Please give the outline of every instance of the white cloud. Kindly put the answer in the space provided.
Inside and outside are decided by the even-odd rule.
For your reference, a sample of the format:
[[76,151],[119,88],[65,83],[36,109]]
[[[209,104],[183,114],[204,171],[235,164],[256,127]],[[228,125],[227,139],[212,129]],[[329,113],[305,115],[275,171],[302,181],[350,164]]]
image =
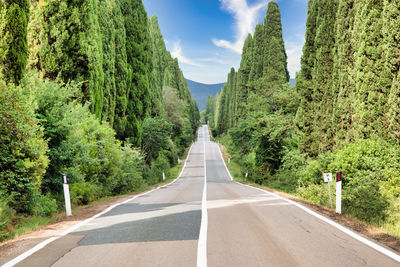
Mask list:
[[300,35],[296,35],[294,39],[296,40],[285,41],[286,51],[288,58],[288,68],[290,75],[291,78],[295,78],[295,74],[300,70],[300,62],[302,54],[302,50],[304,42],[305,41],[304,36]]
[[202,67],[204,66],[200,64],[191,59],[188,58],[183,55],[180,39],[179,41],[174,42],[172,48],[171,55],[173,58],[177,58],[180,63],[182,63],[198,67]]
[[223,59],[215,58],[202,58],[197,60],[203,62],[207,62],[216,63],[222,65],[229,65],[229,66],[233,65],[233,62],[224,60]]
[[213,38],[212,41],[216,46],[229,49],[241,55],[243,44],[248,34],[253,32],[254,29],[261,11],[266,7],[267,1],[263,0],[251,6],[248,5],[246,0],[220,0],[223,9],[232,14],[235,20],[235,41],[230,43],[230,41]]

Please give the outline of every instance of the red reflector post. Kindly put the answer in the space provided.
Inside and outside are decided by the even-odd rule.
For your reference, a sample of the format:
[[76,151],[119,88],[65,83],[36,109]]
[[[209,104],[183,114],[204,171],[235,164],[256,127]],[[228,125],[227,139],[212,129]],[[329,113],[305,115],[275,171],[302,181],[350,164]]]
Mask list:
[[336,175],[336,180],[337,182],[341,181],[342,172],[337,172]]

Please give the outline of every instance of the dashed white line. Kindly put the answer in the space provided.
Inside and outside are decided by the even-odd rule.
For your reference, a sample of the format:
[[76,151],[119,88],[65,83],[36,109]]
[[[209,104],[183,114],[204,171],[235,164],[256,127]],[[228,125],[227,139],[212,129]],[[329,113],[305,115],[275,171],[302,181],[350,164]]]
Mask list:
[[[206,164],[206,142],[208,134],[206,135],[205,131],[203,130],[204,135],[204,139],[203,143],[204,147],[204,183],[202,199],[202,208],[201,223],[198,243],[197,258],[197,267],[206,267],[207,265],[207,231],[208,225],[207,202],[207,198],[206,200],[207,192],[207,187]],[[202,128],[207,130],[207,127]]]

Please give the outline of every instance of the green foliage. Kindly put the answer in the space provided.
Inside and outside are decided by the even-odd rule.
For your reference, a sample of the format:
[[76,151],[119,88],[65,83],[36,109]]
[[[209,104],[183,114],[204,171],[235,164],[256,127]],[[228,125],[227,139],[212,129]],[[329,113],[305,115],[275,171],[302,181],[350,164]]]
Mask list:
[[6,81],[18,84],[24,75],[28,57],[27,30],[29,18],[29,0],[11,0],[9,1],[1,1],[0,6],[0,73],[3,74]]
[[56,199],[53,199],[48,193],[47,195],[35,194],[32,199],[30,205],[29,204],[30,213],[35,216],[41,216],[43,217],[50,216],[57,211],[57,207],[58,208]]
[[146,158],[148,163],[152,160],[157,159],[158,155],[161,150],[168,149],[170,144],[170,137],[172,133],[172,125],[162,118],[158,117],[148,118],[144,121],[142,139],[142,151],[146,154]]
[[163,170],[166,176],[169,176],[170,167],[169,162],[167,158],[164,154],[165,153],[160,153],[157,159],[151,163],[151,168],[146,169],[143,175],[145,180],[147,184],[152,185],[157,183],[162,182],[163,178]]
[[263,74],[267,81],[281,81],[282,83],[289,82],[289,73],[287,67],[287,57],[283,39],[282,34],[281,16],[278,4],[272,0],[268,5],[266,17],[264,21],[265,33],[265,41],[263,67]]
[[44,134],[49,141],[49,152],[50,164],[47,172],[43,180],[42,188],[43,192],[50,192],[54,194],[61,194],[62,184],[61,174],[66,173],[71,183],[77,183],[90,182],[101,186],[104,195],[115,194],[127,191],[133,191],[141,186],[141,172],[142,158],[139,153],[128,145],[122,146],[121,142],[116,139],[114,130],[108,125],[99,121],[89,110],[87,105],[83,106],[80,103],[80,86],[76,84],[61,85],[56,83],[35,78],[30,78],[25,85],[35,91],[37,107],[37,115],[45,129]]
[[34,115],[34,110],[35,106],[31,97],[30,92],[10,84],[7,86],[4,81],[0,80],[0,165],[3,169],[0,173],[0,191],[4,192],[8,199],[9,205],[18,212],[28,212],[27,207],[34,193],[39,190],[41,185],[43,176],[49,163],[48,157],[46,155],[47,147],[47,143],[44,139],[43,130],[39,125]]
[[71,196],[72,203],[75,205],[87,204],[95,200],[101,195],[99,187],[92,183],[87,182],[83,182],[81,183],[77,183],[71,184],[70,188]]
[[[302,198],[315,204],[320,205],[326,206],[330,206],[329,194],[329,190],[326,183],[323,184],[311,184],[305,187],[300,186],[296,189],[296,193]],[[334,183],[331,183],[331,196],[334,201],[335,198]]]
[[380,185],[378,181],[381,179],[380,174],[381,173],[368,171],[359,171],[357,176],[352,177],[344,187],[343,190],[343,197],[342,199],[343,211],[352,215],[364,221],[377,223],[385,219],[387,215],[387,210],[389,206],[389,202],[386,196],[382,195],[380,192]]
[[7,201],[3,201],[5,200],[3,198],[0,202],[0,242],[1,242],[7,238],[10,234],[9,228],[10,226],[11,219],[15,213],[14,210],[9,207]]

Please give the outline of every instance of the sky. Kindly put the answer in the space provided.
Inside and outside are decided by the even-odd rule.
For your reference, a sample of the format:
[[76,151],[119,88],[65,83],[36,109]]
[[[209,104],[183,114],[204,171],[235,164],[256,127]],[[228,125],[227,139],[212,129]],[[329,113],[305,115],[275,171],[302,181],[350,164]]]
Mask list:
[[[161,32],[165,40],[167,49],[171,52],[172,57],[178,58],[180,67],[186,78],[203,83],[210,84],[226,82],[227,76],[231,68],[239,69],[243,43],[249,32],[253,34],[256,24],[263,22],[266,14],[268,0],[142,0],[149,16],[157,15]],[[304,39],[308,0],[278,0],[282,18],[283,36],[288,57],[288,67],[291,78],[295,78],[295,73],[300,70],[300,61]]]

